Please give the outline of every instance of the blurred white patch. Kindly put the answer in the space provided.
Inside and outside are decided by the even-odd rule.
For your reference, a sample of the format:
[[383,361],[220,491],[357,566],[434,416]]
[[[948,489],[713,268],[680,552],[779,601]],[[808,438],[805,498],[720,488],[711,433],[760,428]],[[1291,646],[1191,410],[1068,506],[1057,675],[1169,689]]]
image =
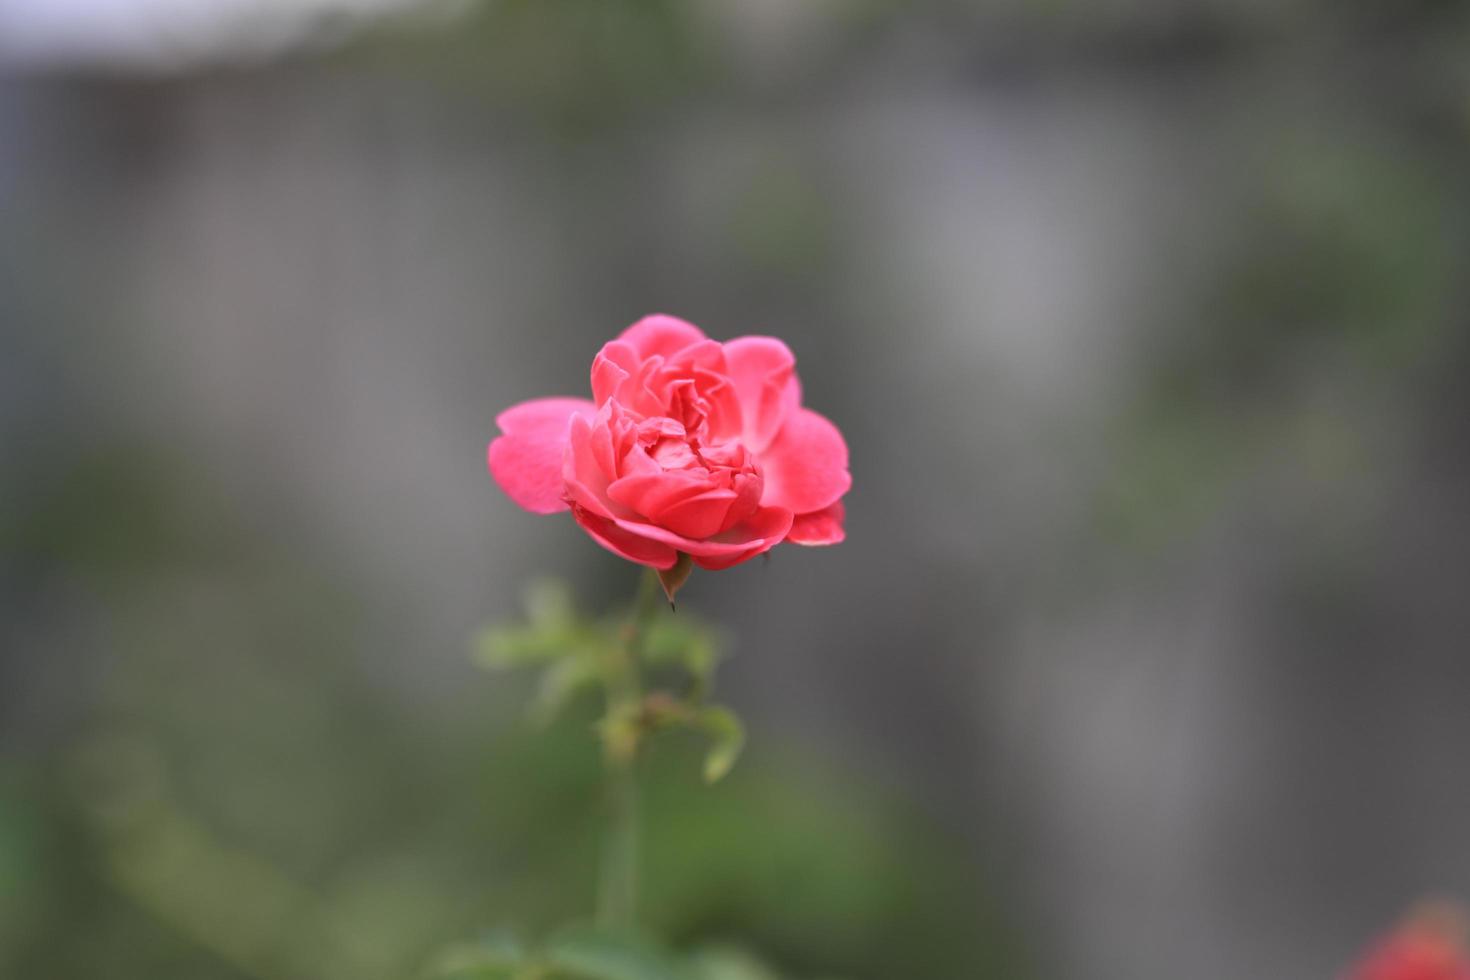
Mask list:
[[416,8],[443,15],[461,10],[466,3],[437,0],[0,0],[0,67],[15,68],[95,67],[165,71],[216,61],[250,61],[269,58],[291,50],[331,45],[375,18]]

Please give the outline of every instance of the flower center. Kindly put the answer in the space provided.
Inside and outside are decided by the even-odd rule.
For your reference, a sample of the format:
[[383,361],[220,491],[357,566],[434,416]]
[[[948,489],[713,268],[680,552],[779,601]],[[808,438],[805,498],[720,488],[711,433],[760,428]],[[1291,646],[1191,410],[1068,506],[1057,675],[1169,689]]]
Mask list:
[[707,437],[708,419],[710,408],[708,401],[699,393],[695,380],[690,378],[675,381],[670,388],[668,403],[668,417],[680,423],[685,431],[694,439]]
[[665,470],[693,468],[701,462],[694,446],[689,441],[675,438],[660,438],[652,446],[649,451],[650,456]]
[[760,472],[755,459],[736,439],[713,446],[703,442],[704,429],[689,430],[683,423],[675,418],[664,416],[645,419],[637,424],[637,438],[647,454],[665,471],[703,470],[717,486],[730,487],[736,474],[756,475]]

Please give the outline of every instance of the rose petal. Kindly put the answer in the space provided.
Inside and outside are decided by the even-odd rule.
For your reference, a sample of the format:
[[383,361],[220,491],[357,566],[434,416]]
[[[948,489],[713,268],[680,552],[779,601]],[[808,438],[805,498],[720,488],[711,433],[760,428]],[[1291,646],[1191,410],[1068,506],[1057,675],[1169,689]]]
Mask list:
[[611,458],[610,438],[606,421],[599,417],[596,429],[584,416],[574,416],[570,424],[568,450],[563,456],[562,475],[565,490],[572,502],[605,518],[611,518],[613,514],[606,499],[611,476],[616,464]]
[[757,472],[735,474],[732,483],[737,498],[731,503],[726,519],[726,525],[720,530],[725,530],[751,516],[759,505],[759,501],[763,488],[763,479]]
[[844,521],[845,517],[845,509],[843,503],[839,500],[823,510],[796,516],[786,540],[796,544],[813,546],[839,544],[845,539]]
[[606,343],[594,358],[591,371],[591,387],[595,404],[601,406],[611,398],[623,396],[626,383],[637,371],[641,359],[632,345],[616,340]]
[[759,546],[738,554],[722,556],[691,556],[691,560],[697,565],[705,570],[714,571],[724,570],[749,560],[768,551],[780,542],[764,542]]
[[630,533],[611,521],[590,512],[576,505],[572,510],[577,523],[600,545],[621,557],[637,563],[660,569],[668,569],[674,565],[678,557],[675,549],[663,543]]
[[709,490],[675,503],[655,515],[649,515],[661,525],[681,535],[695,539],[707,538],[721,531],[733,503],[737,498],[735,491],[721,488]]
[[721,570],[743,562],[767,551],[785,539],[790,530],[792,519],[790,512],[777,508],[761,508],[744,524],[747,533],[758,532],[762,535],[759,541],[746,550],[736,554],[712,555],[691,555],[693,561],[699,566],[708,570]]
[[696,381],[709,407],[707,420],[709,439],[715,443],[722,443],[741,438],[744,429],[743,410],[738,393],[727,376],[701,374],[696,376]]
[[792,516],[790,512],[781,508],[762,507],[744,521],[725,531],[705,539],[690,538],[654,524],[617,519],[613,522],[628,532],[666,545],[689,554],[702,565],[701,559],[733,558],[737,561],[745,559],[736,556],[755,554],[779,543],[790,529]]
[[610,499],[651,520],[655,520],[668,508],[713,489],[705,471],[659,471],[654,473],[638,473],[620,478],[606,487],[606,494]]
[[748,336],[735,339],[724,345],[726,364],[743,412],[743,442],[753,451],[758,452],[766,448],[779,431],[783,423],[800,406],[801,388],[795,372],[795,357],[785,343],[775,338],[760,336]]
[[851,477],[848,471],[848,450],[844,439],[834,424],[816,412],[802,408],[789,417],[772,443],[759,457],[765,481],[761,504],[786,508],[798,514],[806,514],[825,509],[850,489]]
[[723,343],[705,338],[700,339],[677,350],[675,354],[665,355],[665,368],[679,371],[686,374],[696,369],[723,375],[727,373],[727,367]]
[[643,359],[659,354],[665,358],[707,338],[699,328],[681,319],[667,315],[657,314],[645,317],[626,329],[617,339],[632,346]]
[[495,421],[504,434],[490,443],[487,453],[488,468],[494,478],[511,499],[520,506],[534,513],[547,514],[567,509],[562,471],[563,457],[568,443],[570,422],[574,417],[591,415],[596,409],[590,401],[573,398],[544,398],[523,402],[503,411]]
[[607,343],[594,359],[591,374],[591,382],[594,402],[601,407],[614,400],[625,409],[640,417],[660,414],[667,400],[667,385],[664,359],[660,354],[645,358],[630,344],[620,339]]

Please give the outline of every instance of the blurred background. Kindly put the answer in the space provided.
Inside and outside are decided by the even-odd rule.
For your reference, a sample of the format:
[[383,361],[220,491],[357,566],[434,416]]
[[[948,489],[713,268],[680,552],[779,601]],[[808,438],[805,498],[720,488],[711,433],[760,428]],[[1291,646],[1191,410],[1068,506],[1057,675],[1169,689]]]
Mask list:
[[598,816],[597,759],[583,717],[540,735],[523,723],[528,684],[476,670],[466,652],[478,627],[514,615],[528,579],[561,576],[594,611],[631,595],[636,575],[562,519],[533,519],[504,498],[483,469],[496,412],[528,396],[581,393],[597,346],[648,311],[684,315],[718,338],[771,332],[796,350],[809,404],[840,422],[853,450],[847,543],[694,577],[679,604],[729,635],[721,693],[751,724],[749,752],[727,784],[701,788],[677,745],[657,753],[649,793],[648,922],[678,942],[738,941],[796,977],[1107,980],[1332,977],[1405,904],[1424,894],[1470,894],[1470,385],[1470,5],[1444,0],[996,0],[927,4],[762,0],[0,0],[0,976],[92,979],[373,980],[411,976],[436,945],[505,922],[535,930],[589,911]]

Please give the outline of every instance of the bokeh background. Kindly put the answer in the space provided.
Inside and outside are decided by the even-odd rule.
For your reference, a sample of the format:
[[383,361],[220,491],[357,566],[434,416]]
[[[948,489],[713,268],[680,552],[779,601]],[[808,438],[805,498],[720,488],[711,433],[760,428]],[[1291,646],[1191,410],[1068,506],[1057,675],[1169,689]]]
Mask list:
[[533,931],[588,911],[598,815],[597,760],[583,717],[538,734],[524,724],[527,683],[477,671],[466,653],[479,626],[513,616],[529,579],[559,575],[595,610],[631,594],[635,573],[563,521],[522,514],[489,481],[482,458],[498,410],[527,396],[583,392],[592,352],[644,312],[678,313],[719,337],[772,332],[796,349],[809,403],[841,423],[853,450],[848,543],[694,577],[680,603],[729,635],[721,692],[753,729],[748,755],[725,785],[698,787],[680,744],[659,750],[650,787],[648,922],[678,942],[737,941],[796,977],[1111,980],[1333,976],[1405,904],[1425,894],[1470,894],[1470,35],[1470,5],[1442,0],[1007,0],[921,4],[763,0],[0,0],[0,976],[93,980],[370,980],[409,977],[437,944],[508,922]]

